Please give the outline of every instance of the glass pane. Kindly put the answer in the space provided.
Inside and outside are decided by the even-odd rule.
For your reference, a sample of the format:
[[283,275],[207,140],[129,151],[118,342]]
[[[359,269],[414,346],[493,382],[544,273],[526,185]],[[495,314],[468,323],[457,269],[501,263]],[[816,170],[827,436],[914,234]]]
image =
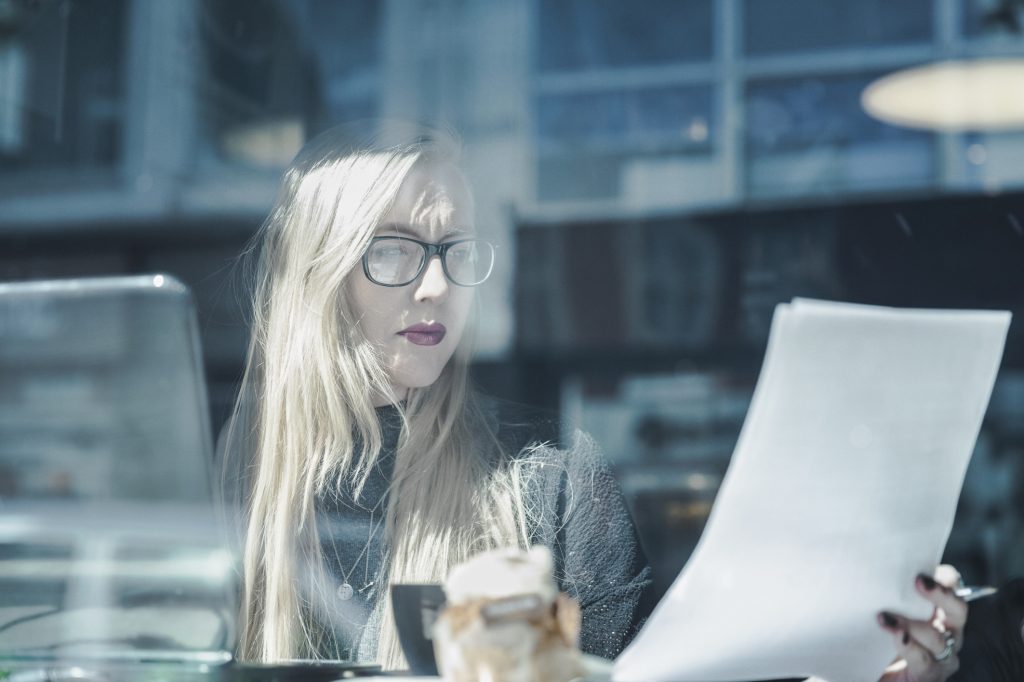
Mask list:
[[[1012,187],[1020,187],[1024,182],[1024,166],[1019,162],[1024,156],[1024,134],[1017,132],[995,132],[986,134],[973,133],[964,135],[960,145],[964,168],[965,182],[970,186],[994,193]],[[1020,218],[1014,217],[1011,221],[1011,227],[1020,233]]]
[[868,142],[919,138],[926,135],[887,125],[867,115],[860,106],[860,93],[879,74],[860,74],[799,78],[785,78],[755,81],[748,85],[746,99],[746,143],[748,154],[755,155],[824,146],[848,147]]
[[895,2],[884,0],[836,0],[825,2],[818,0],[747,0],[744,5],[745,48],[746,54],[761,55],[828,49],[893,45],[927,42],[932,38],[932,0],[902,0]]
[[198,341],[189,336],[195,331],[185,295],[142,277],[124,280],[68,280],[56,285],[0,285],[0,414],[0,478],[6,482],[0,492],[5,502],[43,499],[83,504],[100,501],[173,501],[196,505],[210,500],[208,424],[196,401],[203,377],[198,370]]
[[717,297],[713,288],[719,280],[722,256],[713,238],[703,230],[670,224],[665,226],[647,227],[643,235],[643,293],[633,302],[641,311],[647,345],[658,347],[697,347],[710,342],[712,335],[712,320],[717,314]]
[[961,7],[961,17],[964,35],[972,38],[1001,39],[1019,42],[1021,29],[1024,24],[1024,7],[1020,3],[1006,2],[998,2],[994,0],[963,0]]
[[538,130],[542,143],[589,143],[602,142],[623,147],[651,142],[669,148],[705,151],[710,148],[712,133],[712,88],[708,85],[638,90],[544,95],[537,100]]
[[312,46],[315,56],[317,73],[321,79],[326,117],[332,121],[351,120],[375,116],[378,112],[380,45],[383,3],[378,0],[305,0],[294,5],[293,10]]
[[123,127],[123,62],[126,12],[124,0],[95,0],[88,3],[13,3],[17,9],[6,9],[4,31],[14,31],[0,42],[0,174],[38,168],[92,168],[114,166],[120,157]]
[[[473,191],[478,234],[501,245],[493,278],[480,290],[479,354],[472,361],[488,393],[516,402],[555,407],[565,396],[564,424],[580,423],[601,444],[630,502],[654,572],[656,597],[668,587],[698,539],[743,421],[776,305],[797,295],[911,307],[1006,307],[1017,315],[948,553],[974,584],[1024,575],[1024,273],[1024,133],[935,137],[884,126],[862,114],[858,95],[877,69],[952,55],[936,33],[949,13],[974,54],[1017,51],[1021,0],[15,0],[0,2],[0,278],[172,271],[195,285],[217,426],[227,418],[244,362],[253,277],[237,257],[269,212],[281,169],[304,139],[335,123],[378,117],[410,118],[452,128],[463,144],[459,162]],[[81,334],[62,329],[43,308],[0,315],[0,531],[27,505],[67,509],[92,496],[128,509],[200,489],[207,479],[187,460],[179,410],[201,407],[201,396],[176,389],[185,372],[135,361],[173,341],[128,305],[89,310]],[[0,625],[0,647],[42,646],[103,631],[111,639],[233,650],[237,608],[226,608],[223,624],[203,604],[220,606],[215,577],[225,558],[215,543],[194,547],[162,537],[187,523],[178,516],[128,542],[67,533],[71,524],[42,521],[17,537],[0,532]],[[319,553],[342,582],[359,575],[362,605],[384,594],[388,575],[370,567],[372,525],[335,519],[337,532]],[[169,631],[170,615],[139,631],[125,630],[157,600],[187,596],[166,606],[195,618],[187,639]],[[330,612],[332,589],[325,599],[267,595]],[[341,643],[316,654],[375,657]],[[332,216],[341,228],[354,225],[347,199]],[[523,435],[547,441],[547,426],[527,424]],[[600,550],[616,548],[600,533],[586,541]],[[91,608],[96,595],[109,600],[107,616]],[[281,585],[301,584],[302,575],[282,573]],[[361,616],[351,632],[373,634]],[[992,10],[1013,7],[994,27]],[[98,345],[101,331],[122,341]],[[26,344],[8,334],[38,334]]]
[[765,80],[752,83],[747,89],[745,142],[747,159],[746,180],[749,191],[756,195],[798,195],[806,193],[921,187],[933,182],[937,174],[933,135],[886,125],[868,116],[858,104],[862,89],[877,75],[854,74],[811,78]]
[[708,0],[650,0],[642,5],[644,11],[639,11],[636,4],[614,0],[542,0],[538,4],[539,38],[537,64],[540,71],[582,70],[615,67],[653,65],[710,59],[712,54],[712,3]]
[[223,661],[230,646],[225,637],[233,583],[232,558],[213,508],[212,451],[195,314],[187,289],[167,278],[156,276],[0,285],[0,503],[4,511],[0,519],[0,656],[8,660],[12,654],[43,658],[73,655],[145,660],[148,652],[172,660]]
[[269,0],[212,0],[199,4],[199,33],[204,52],[203,85],[200,92],[204,131],[212,148],[229,160],[252,166],[281,166],[287,163],[306,137],[336,122],[370,118],[377,114],[380,19],[380,3],[370,0],[327,2],[323,0],[303,0],[293,3],[280,3]]
[[545,156],[540,159],[537,176],[537,188],[538,198],[543,201],[573,200],[590,199],[598,200],[612,198],[619,194],[621,182],[621,173],[623,161],[621,155],[609,154],[582,154]]

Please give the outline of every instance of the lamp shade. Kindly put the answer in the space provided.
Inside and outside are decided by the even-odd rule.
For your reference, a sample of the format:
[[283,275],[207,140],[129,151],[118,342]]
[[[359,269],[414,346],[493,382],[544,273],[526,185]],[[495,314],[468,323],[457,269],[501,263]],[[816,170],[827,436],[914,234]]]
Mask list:
[[861,104],[868,114],[889,124],[922,129],[948,131],[995,131],[1024,130],[1024,58],[1008,59],[995,58],[940,62],[898,71],[872,82],[862,93]]

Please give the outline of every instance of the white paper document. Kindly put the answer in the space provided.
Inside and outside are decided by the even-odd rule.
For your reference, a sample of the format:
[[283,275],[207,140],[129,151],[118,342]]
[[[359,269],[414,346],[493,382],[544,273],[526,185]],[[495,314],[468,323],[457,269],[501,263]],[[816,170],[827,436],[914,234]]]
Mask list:
[[923,619],[932,608],[913,588],[914,576],[935,570],[950,532],[963,479],[999,366],[1011,314],[1005,312],[906,310],[799,300],[777,307],[761,375],[726,476],[697,549],[635,641],[616,661],[613,678],[621,682],[694,681],[709,682],[817,676],[833,682],[876,681],[895,655],[892,636],[878,627],[875,614],[884,609]]

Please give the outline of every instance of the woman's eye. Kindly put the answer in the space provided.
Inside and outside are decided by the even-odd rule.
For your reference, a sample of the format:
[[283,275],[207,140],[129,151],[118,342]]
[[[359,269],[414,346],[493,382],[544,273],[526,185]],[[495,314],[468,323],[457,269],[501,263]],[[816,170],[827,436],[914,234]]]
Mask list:
[[385,259],[397,259],[405,257],[411,254],[412,252],[408,245],[400,243],[388,243],[382,244],[378,243],[373,253],[376,258]]
[[473,245],[461,245],[454,248],[449,252],[451,258],[457,262],[464,263],[470,262],[475,259],[476,251]]

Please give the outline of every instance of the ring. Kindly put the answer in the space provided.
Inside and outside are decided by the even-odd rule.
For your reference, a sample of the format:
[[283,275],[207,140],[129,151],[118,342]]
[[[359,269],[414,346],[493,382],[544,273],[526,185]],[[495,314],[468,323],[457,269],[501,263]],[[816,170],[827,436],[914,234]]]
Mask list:
[[933,655],[934,660],[940,664],[950,658],[953,654],[956,642],[956,637],[952,632],[946,631],[944,640],[945,644],[943,651],[936,655]]

